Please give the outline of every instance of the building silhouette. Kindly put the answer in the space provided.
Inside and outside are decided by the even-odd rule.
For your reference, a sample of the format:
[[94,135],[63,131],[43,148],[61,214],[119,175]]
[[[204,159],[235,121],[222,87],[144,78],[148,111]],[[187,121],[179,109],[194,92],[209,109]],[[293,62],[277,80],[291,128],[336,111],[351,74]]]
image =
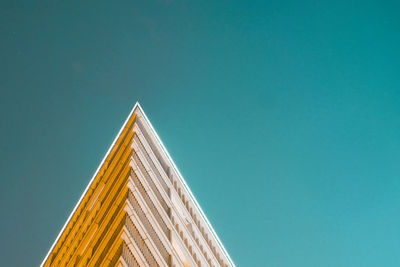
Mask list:
[[235,266],[174,163],[139,104],[136,103],[84,192],[42,263],[41,266],[184,266]]

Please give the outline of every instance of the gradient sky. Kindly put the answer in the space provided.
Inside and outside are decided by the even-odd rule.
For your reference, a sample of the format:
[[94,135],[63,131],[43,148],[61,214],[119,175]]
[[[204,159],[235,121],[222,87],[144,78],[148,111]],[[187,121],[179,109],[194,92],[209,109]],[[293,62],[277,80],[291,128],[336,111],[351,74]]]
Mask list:
[[400,267],[400,22],[398,1],[173,1],[122,1],[113,4],[100,1],[49,1],[1,1],[0,6],[0,206],[0,259],[3,266],[37,266],[44,257],[135,102],[139,100],[237,266],[310,267]]

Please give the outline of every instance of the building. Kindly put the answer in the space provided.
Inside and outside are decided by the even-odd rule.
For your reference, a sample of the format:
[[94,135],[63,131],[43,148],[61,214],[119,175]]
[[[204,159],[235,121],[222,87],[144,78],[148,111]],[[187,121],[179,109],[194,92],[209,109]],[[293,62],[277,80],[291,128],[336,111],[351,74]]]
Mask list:
[[136,103],[81,197],[42,263],[41,266],[184,266],[235,266],[174,163],[139,104]]

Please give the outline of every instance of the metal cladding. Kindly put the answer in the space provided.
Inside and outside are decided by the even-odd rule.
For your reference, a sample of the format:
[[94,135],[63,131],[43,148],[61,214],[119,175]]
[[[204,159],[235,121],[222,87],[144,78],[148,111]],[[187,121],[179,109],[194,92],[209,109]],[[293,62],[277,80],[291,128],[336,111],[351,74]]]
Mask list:
[[41,265],[42,266],[224,266],[235,266],[171,158],[139,104],[137,103],[132,110],[103,160]]

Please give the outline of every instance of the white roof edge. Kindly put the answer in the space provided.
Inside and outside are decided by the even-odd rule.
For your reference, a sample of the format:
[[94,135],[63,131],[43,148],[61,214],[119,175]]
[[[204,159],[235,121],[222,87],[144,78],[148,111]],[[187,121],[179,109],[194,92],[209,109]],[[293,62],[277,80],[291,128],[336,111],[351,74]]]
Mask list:
[[[42,267],[45,263],[50,255],[55,246],[71,219],[81,202],[83,198],[89,189],[94,180],[101,168],[104,163],[105,160],[110,153],[115,144],[132,115],[137,107],[139,107],[139,102],[136,102],[124,123],[120,129],[118,133],[102,160],[97,169],[93,175],[86,188],[68,218],[58,235],[56,239],[49,250],[44,259],[40,265]],[[140,107],[141,111],[143,110]]]
[[217,240],[218,244],[230,262],[231,266],[236,266],[235,265],[222,243],[211,224],[207,218],[183,177],[172,158],[168,152],[160,138],[142,108],[138,101],[136,102],[112,143],[92,177],[77,203],[68,218],[49,250],[39,267],[45,266],[44,265],[65,229],[84,197],[104,163],[104,162],[111,151],[126,125],[129,120],[134,112],[136,108],[139,108],[145,120],[162,149],[164,153],[167,157],[177,174],[179,178],[185,187],[188,192],[190,197],[200,211],[201,215],[206,222],[214,237]]
[[176,165],[157,133],[140,105],[137,101],[137,105],[144,117],[146,122],[156,138],[164,153],[167,157],[185,188],[188,192],[190,197],[195,204],[199,211],[200,211],[201,215],[206,222],[214,237],[217,240],[218,244],[229,261],[232,266],[236,266],[235,265],[218,236],[215,231],[196,199],[186,182]]

